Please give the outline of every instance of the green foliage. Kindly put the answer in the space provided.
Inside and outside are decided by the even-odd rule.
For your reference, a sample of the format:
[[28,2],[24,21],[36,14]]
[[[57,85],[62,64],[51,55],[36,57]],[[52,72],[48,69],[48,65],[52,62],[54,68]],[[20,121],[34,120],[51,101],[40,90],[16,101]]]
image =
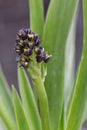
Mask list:
[[17,92],[13,86],[13,92],[14,106],[15,112],[17,124],[18,124],[18,130],[30,130],[29,125],[28,125],[24,111],[19,97],[17,93]]
[[16,130],[16,124],[12,118],[9,112],[8,113],[8,109],[6,109],[6,107],[2,101],[0,99],[0,116],[4,122],[8,130]]
[[44,13],[43,4],[43,0],[36,0],[38,1],[33,0],[29,0],[29,4],[30,14],[30,25],[32,30],[40,35],[41,38],[42,36],[43,29],[44,23]]
[[14,110],[13,105],[11,92],[9,88],[8,84],[6,80],[2,70],[0,66],[0,99],[5,105],[9,112],[13,119],[14,117],[15,119],[14,114]]
[[[57,130],[59,126],[61,117],[62,108],[64,96],[64,76],[65,60],[65,56],[66,42],[69,32],[70,28],[75,12],[77,8],[77,6],[78,0],[51,0],[48,11],[47,15],[46,20],[43,37],[43,43],[45,47],[48,51],[48,52],[52,54],[52,56],[53,56],[51,61],[48,65],[48,73],[47,75],[45,84],[48,97],[50,112],[51,123],[54,130]],[[55,110],[56,112],[56,117],[55,114]],[[57,15],[54,15],[55,14]]]
[[24,109],[26,116],[27,119],[29,124],[30,124],[30,128],[33,130],[41,130],[42,129],[41,126],[41,122],[39,113],[35,99],[33,94],[32,89],[29,82],[26,74],[23,69],[19,68],[18,69],[18,76],[19,82],[20,92],[23,104]]
[[[30,26],[32,30],[40,35],[41,41],[47,51],[52,54],[52,58],[47,65],[42,63],[38,64],[35,60],[34,54],[32,57],[33,59],[32,65],[31,62],[25,72],[24,68],[18,67],[18,71],[19,95],[15,88],[12,89],[13,94],[13,98],[6,80],[0,67],[0,118],[1,119],[0,124],[4,130],[80,130],[83,123],[87,118],[84,113],[87,112],[87,87],[86,83],[87,77],[87,30],[86,32],[87,24],[87,0],[83,0],[84,20],[84,45],[81,59],[76,79],[74,84],[74,65],[75,57],[74,59],[75,45],[75,41],[76,19],[79,0],[50,0],[45,21],[44,23],[44,17],[43,0],[29,0],[30,14]],[[29,73],[30,79],[27,78]],[[32,86],[31,84],[32,81]]]
[[[87,87],[86,83],[87,79],[87,49],[86,51],[87,45],[87,29],[86,31],[87,25],[87,1],[85,0],[83,2],[84,7],[83,5],[84,9],[84,44],[82,56],[79,68],[76,82],[74,90],[72,97],[70,108],[68,115],[67,128],[67,130],[71,130],[69,129],[73,130],[74,129],[79,130],[81,126],[84,113],[85,107],[86,107],[87,97]],[[78,112],[79,109],[79,114]],[[78,113],[78,117],[77,115]]]

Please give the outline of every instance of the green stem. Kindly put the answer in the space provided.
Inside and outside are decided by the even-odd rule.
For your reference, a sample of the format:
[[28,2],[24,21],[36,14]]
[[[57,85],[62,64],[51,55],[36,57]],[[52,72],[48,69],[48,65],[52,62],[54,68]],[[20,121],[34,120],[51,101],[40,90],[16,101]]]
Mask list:
[[48,103],[47,99],[48,101],[47,97],[44,85],[41,78],[39,76],[38,78],[34,80],[34,82],[37,88],[39,98],[40,112],[42,120],[42,122],[43,130],[50,130],[49,116]]
[[[43,82],[41,76],[40,77],[37,73],[37,77],[35,73],[35,76],[37,78],[33,78],[32,74],[31,76],[33,81],[36,88],[38,94],[39,102],[40,114],[42,122],[42,129],[45,130],[50,130],[50,125],[49,112],[48,101],[47,96]],[[28,72],[31,72],[29,70],[28,68]]]

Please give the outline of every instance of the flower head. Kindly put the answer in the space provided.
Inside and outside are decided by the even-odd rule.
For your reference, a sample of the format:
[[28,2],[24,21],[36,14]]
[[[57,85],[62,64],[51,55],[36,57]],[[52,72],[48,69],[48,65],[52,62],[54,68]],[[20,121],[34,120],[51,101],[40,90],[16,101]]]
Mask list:
[[43,50],[45,49],[41,46],[40,38],[38,34],[36,34],[29,29],[25,29],[23,28],[19,30],[16,36],[15,50],[17,54],[17,62],[21,63],[20,64],[20,66],[25,67],[27,67],[30,61],[31,63],[32,61],[32,57],[30,57],[34,54],[36,58],[36,60],[39,64],[40,63],[43,61],[46,63],[48,62],[51,57],[51,55],[47,55],[49,54]]

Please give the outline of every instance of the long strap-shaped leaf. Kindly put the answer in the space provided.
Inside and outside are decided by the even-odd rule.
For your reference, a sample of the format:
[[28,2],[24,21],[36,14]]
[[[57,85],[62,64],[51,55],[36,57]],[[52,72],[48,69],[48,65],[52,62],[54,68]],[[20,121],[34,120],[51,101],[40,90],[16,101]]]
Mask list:
[[16,124],[9,113],[8,110],[2,101],[0,99],[0,116],[2,120],[3,120],[5,124],[7,129],[10,130],[17,130],[16,125]]
[[66,120],[65,109],[64,104],[63,107],[61,118],[60,126],[59,130],[65,130],[66,126],[65,122],[66,124]]
[[[87,10],[86,7],[87,9],[87,4],[86,0],[84,0],[84,13],[85,23],[87,23]],[[83,124],[86,120],[87,122],[87,100],[86,102],[86,106],[83,119]],[[86,24],[85,26],[87,26]],[[86,4],[86,5],[85,6],[85,4]],[[84,28],[85,28],[85,27],[84,26]]]
[[86,120],[87,122],[87,104],[86,102],[86,107],[84,113],[82,125]]
[[31,86],[30,85],[27,77],[25,72],[22,68],[18,68],[18,76],[19,82],[20,92],[23,103],[24,108],[26,116],[27,119],[29,124],[30,124],[30,128],[32,128],[32,130],[41,130],[42,129],[41,126],[41,122],[39,113],[37,107],[34,97]]
[[0,129],[3,130],[7,130],[6,126],[2,119],[0,117]]
[[72,91],[74,85],[75,71],[75,43],[76,29],[77,15],[77,11],[75,15],[75,16],[72,22],[72,23],[68,37],[66,45],[65,60],[65,81],[64,85],[65,93],[65,99],[64,97],[65,103],[65,109],[67,113],[67,108],[69,101]]
[[[15,113],[18,126],[18,130],[30,130],[29,126],[27,122],[27,119],[26,119],[24,111],[19,97],[16,90],[15,89],[14,87],[13,89],[13,93],[14,103]],[[12,130],[13,130],[13,129],[12,128]],[[15,128],[15,130],[16,130],[16,129]]]
[[83,0],[84,18],[84,44],[82,56],[81,61],[78,72],[78,74],[75,86],[74,92],[72,98],[72,100],[70,108],[68,115],[67,129],[65,130],[80,130],[81,125],[82,123],[84,110],[86,105],[87,99],[87,0]]
[[0,68],[0,98],[3,102],[5,105],[5,106],[8,110],[11,117],[15,120],[14,110],[13,105],[12,99],[11,96],[11,92],[8,85],[3,73],[1,67]]
[[30,25],[33,31],[37,33],[42,37],[43,27],[44,22],[44,18],[43,5],[43,0],[29,0],[29,3],[30,7],[29,5],[30,9]]
[[70,29],[71,22],[75,13],[78,1],[79,0],[51,0],[49,7],[44,30],[43,39],[43,43],[48,51],[50,53],[53,55],[52,59],[48,65],[48,73],[45,84],[49,102],[50,113],[52,128],[53,126],[53,130],[57,130],[59,126],[59,121],[60,123],[62,109],[64,93],[64,75],[65,53],[66,40]]

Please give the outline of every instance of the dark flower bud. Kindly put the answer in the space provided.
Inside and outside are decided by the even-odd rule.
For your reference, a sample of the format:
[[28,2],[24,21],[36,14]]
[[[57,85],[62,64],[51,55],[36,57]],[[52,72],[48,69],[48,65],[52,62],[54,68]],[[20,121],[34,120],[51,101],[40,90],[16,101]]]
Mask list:
[[22,43],[24,48],[25,47],[27,46],[28,48],[28,43],[24,41],[24,42]]
[[21,54],[21,50],[17,50],[16,48],[16,52],[20,55]]
[[46,52],[46,56],[45,54],[43,61],[44,60],[45,63],[47,63],[50,59],[52,56],[53,55],[48,55]]
[[24,34],[22,34],[21,38],[24,40],[28,39],[27,38],[27,36],[25,32]]
[[16,61],[20,63],[20,67],[25,67],[23,68],[28,67],[29,59],[28,61],[26,57],[18,56],[16,58]]
[[40,39],[39,35],[37,34],[34,35],[34,40],[37,41],[35,40]]
[[29,48],[33,49],[34,47],[34,43],[33,42],[29,42],[29,44],[28,42]]
[[[35,60],[35,57],[33,60],[34,55],[36,58],[36,60],[39,64],[40,63],[43,61],[47,63],[51,57],[51,55],[48,55],[47,52],[44,51],[44,49],[40,44],[40,36],[37,34],[36,34],[29,29],[24,29],[24,28],[20,30],[19,30],[16,37],[16,43],[14,48],[17,54],[17,57],[16,61],[19,62],[19,65],[26,68],[28,66],[29,62],[33,62],[31,61]],[[30,55],[35,54],[32,56]]]
[[31,41],[34,39],[34,34],[32,33],[33,34],[28,34],[28,40]]
[[38,39],[40,38],[36,39],[35,46],[39,46],[40,44],[40,39]]
[[24,67],[24,68],[28,67],[28,62],[22,62],[24,61],[20,62],[20,67]]
[[27,56],[23,55],[21,57],[21,61],[24,62],[29,62],[30,60]]
[[36,58],[37,62],[40,63],[44,60],[43,59],[40,55],[37,55]]
[[20,55],[23,51],[22,47],[21,49],[20,46],[16,46],[15,49],[16,53],[18,53]]
[[34,49],[36,54],[40,55],[40,54],[44,52],[44,48],[40,46],[41,47],[35,47],[35,49]]
[[23,43],[19,42],[17,43],[17,47],[23,48]]
[[22,29],[20,29],[17,34],[20,38],[24,32],[24,30]]
[[36,48],[34,49],[36,54],[40,55],[41,53],[41,49],[38,48],[38,47],[34,47]]
[[20,38],[24,40],[27,39],[27,34],[24,29],[20,29],[22,30],[19,30],[18,34],[17,34]]
[[40,38],[38,34],[34,34],[34,36],[35,46],[39,46],[40,44]]
[[27,56],[29,56],[33,53],[31,49],[27,48],[28,49],[24,49],[24,54]]

